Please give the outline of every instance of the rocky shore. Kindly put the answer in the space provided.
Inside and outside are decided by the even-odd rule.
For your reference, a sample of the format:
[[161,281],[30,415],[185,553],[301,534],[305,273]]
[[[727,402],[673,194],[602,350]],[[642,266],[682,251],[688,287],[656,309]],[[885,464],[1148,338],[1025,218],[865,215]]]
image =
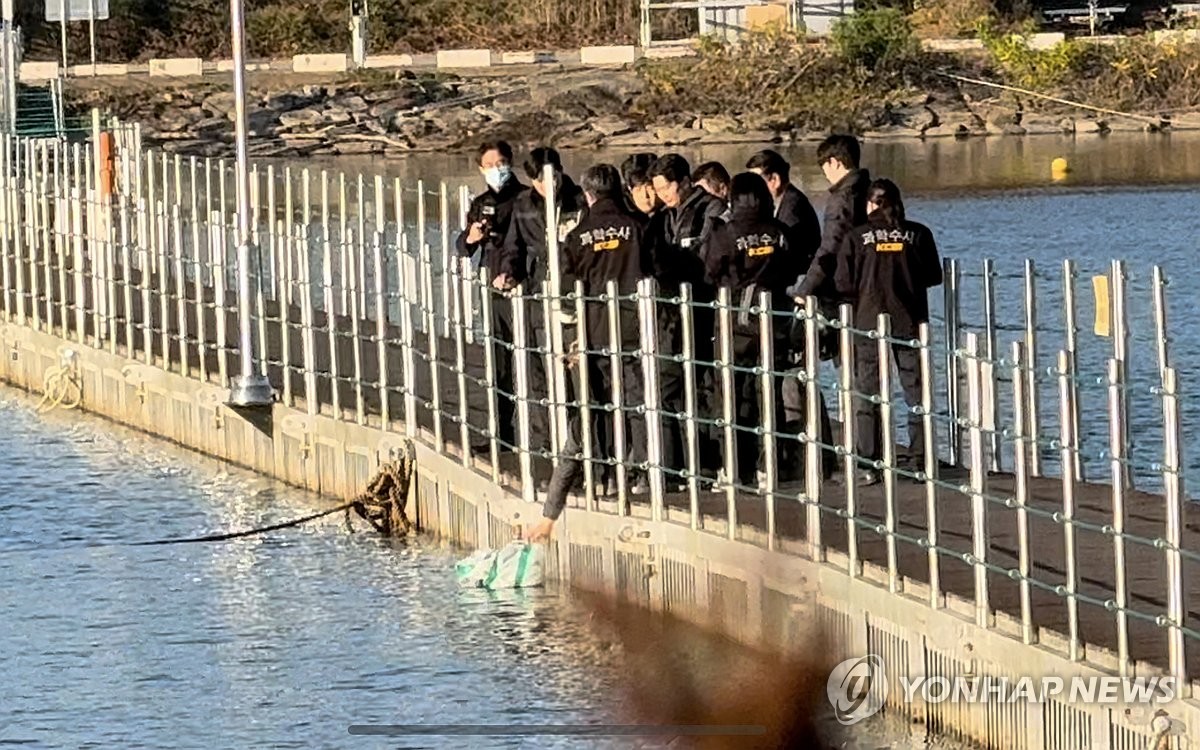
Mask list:
[[[826,133],[778,130],[753,113],[705,116],[676,113],[651,119],[639,114],[636,104],[642,85],[634,70],[530,69],[489,77],[377,73],[322,81],[284,76],[251,78],[249,123],[253,156],[401,154],[458,150],[489,137],[504,137],[516,143],[551,143],[561,148],[620,147],[782,142],[820,139]],[[860,122],[847,125],[867,138],[918,138],[1038,135],[1200,129],[1200,113],[1176,114],[1169,119],[1109,117],[1033,100],[1000,99],[984,87],[970,86],[914,96],[897,106],[881,106]],[[233,97],[226,82],[160,82],[147,79],[118,86],[80,86],[68,90],[69,104],[80,109],[96,106],[129,122],[141,122],[145,143],[180,153],[213,156],[232,154]]]

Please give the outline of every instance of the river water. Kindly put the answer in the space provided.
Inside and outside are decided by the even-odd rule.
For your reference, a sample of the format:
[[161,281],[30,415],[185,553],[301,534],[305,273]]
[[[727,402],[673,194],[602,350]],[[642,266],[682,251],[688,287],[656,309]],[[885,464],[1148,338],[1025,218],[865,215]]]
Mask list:
[[[246,528],[311,513],[326,501],[76,413],[37,415],[28,396],[0,390],[0,582],[0,648],[6,673],[0,685],[0,744],[35,747],[629,747],[629,742],[569,739],[433,738],[402,740],[349,736],[348,725],[373,723],[596,724],[620,719],[624,670],[622,649],[593,630],[587,609],[563,591],[538,591],[502,596],[460,590],[452,579],[456,553],[425,540],[401,544],[346,530],[339,516],[260,537],[219,544],[135,547],[125,542]],[[997,139],[871,148],[867,158],[911,189],[910,214],[936,228],[943,250],[970,261],[987,256],[1003,260],[1002,274],[1020,271],[1019,259],[1033,255],[1048,275],[1038,296],[1042,311],[1057,315],[1053,273],[1063,257],[1079,258],[1085,274],[1102,271],[1111,256],[1130,258],[1138,336],[1147,334],[1148,265],[1161,261],[1178,279],[1173,300],[1181,378],[1195,372],[1195,352],[1188,349],[1194,304],[1185,284],[1200,228],[1195,182],[1200,181],[1200,139],[1129,136],[1107,140]],[[918,730],[879,719],[845,747],[954,747],[928,741]],[[330,167],[415,173],[438,169],[449,180],[472,178],[469,156],[420,159],[404,164],[338,162]],[[799,182],[820,201],[811,145],[788,153],[800,167]],[[1049,182],[1049,160],[1058,154],[1070,158],[1076,171],[1064,184]],[[1005,276],[998,287],[999,304],[1020,309],[1020,281]],[[754,149],[738,147],[688,154],[737,164]],[[1094,373],[1109,342],[1088,342],[1088,370]],[[1143,405],[1138,418],[1152,430],[1156,410]],[[1047,352],[1055,347],[1055,319],[1046,319]],[[593,158],[572,154],[573,168]]]
[[[349,735],[349,725],[440,724],[523,726],[619,723],[628,680],[623,648],[593,624],[589,610],[561,589],[488,594],[457,587],[452,570],[458,553],[427,540],[389,543],[366,529],[350,534],[339,516],[258,537],[208,544],[130,546],[130,542],[249,528],[309,514],[329,502],[77,412],[39,415],[30,396],[0,387],[0,418],[6,429],[0,448],[0,647],[5,673],[0,685],[0,745],[42,748],[327,748],[360,747],[570,748],[662,746],[625,739],[550,737],[443,737],[387,738]],[[877,716],[844,748],[927,747],[919,729]]]

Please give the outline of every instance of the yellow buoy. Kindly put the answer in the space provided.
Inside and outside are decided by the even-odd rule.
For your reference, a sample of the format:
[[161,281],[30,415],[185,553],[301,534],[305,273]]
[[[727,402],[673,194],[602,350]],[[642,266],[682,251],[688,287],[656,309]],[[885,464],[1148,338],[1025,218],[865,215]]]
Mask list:
[[1068,161],[1062,157],[1058,157],[1053,160],[1051,164],[1051,171],[1053,179],[1063,179],[1070,171]]

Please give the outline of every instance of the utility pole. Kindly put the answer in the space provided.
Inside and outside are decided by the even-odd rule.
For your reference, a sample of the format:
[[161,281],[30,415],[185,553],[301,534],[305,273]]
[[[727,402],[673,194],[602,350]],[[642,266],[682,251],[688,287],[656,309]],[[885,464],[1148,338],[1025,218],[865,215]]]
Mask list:
[[[255,256],[250,227],[250,187],[249,182],[245,77],[245,44],[242,0],[230,0],[235,108],[237,230],[239,343],[242,373],[232,379],[228,404],[235,406],[268,406],[272,404],[274,394],[269,382],[256,368],[252,330],[251,274],[250,263]],[[260,286],[261,280],[257,271],[254,275],[254,283]]]

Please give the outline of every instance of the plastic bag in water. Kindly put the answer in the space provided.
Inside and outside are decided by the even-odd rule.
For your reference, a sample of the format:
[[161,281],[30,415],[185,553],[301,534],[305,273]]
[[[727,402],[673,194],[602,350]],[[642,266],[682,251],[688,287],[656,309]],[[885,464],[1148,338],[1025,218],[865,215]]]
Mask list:
[[455,573],[460,585],[490,589],[500,589],[534,587],[544,585],[544,548],[540,545],[515,540],[500,550],[481,550],[456,563]]

